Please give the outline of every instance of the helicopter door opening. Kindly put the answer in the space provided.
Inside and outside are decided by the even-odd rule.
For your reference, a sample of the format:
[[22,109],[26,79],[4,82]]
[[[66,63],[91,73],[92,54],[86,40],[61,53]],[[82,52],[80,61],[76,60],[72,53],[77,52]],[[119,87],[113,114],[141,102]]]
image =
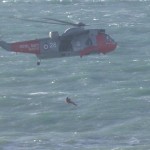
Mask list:
[[60,43],[60,47],[59,48],[60,52],[71,51],[72,51],[72,47],[71,40],[69,39],[63,39]]
[[93,44],[91,39],[89,38],[88,38],[85,43],[87,46],[92,46],[92,44]]

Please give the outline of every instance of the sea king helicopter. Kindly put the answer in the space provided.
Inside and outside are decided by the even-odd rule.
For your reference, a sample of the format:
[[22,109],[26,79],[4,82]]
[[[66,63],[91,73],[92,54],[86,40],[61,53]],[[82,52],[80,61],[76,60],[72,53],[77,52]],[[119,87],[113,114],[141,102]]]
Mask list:
[[84,24],[84,23],[79,22],[81,23],[74,23],[66,21],[50,18],[44,18],[40,20],[36,19],[31,19],[15,18],[25,21],[30,21],[34,22],[64,25],[69,25],[74,27],[68,29],[61,35],[56,31],[49,32],[49,37],[45,38],[37,39],[33,40],[8,43],[2,40],[0,40],[0,47],[1,47],[6,50],[12,52],[17,52],[34,54],[38,57],[37,65],[40,65],[41,59],[57,58],[61,57],[76,56],[80,56],[80,57],[93,53],[101,53],[105,54],[112,51],[116,48],[117,44],[109,35],[105,33],[105,29],[85,29],[84,27],[89,25]]

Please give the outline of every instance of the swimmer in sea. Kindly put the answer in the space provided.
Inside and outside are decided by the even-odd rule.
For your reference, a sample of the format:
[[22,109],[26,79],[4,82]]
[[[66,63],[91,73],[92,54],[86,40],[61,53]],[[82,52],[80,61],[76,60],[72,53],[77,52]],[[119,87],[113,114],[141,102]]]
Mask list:
[[70,98],[67,97],[66,99],[66,103],[69,104],[74,104],[72,105],[77,106],[77,104],[73,102]]

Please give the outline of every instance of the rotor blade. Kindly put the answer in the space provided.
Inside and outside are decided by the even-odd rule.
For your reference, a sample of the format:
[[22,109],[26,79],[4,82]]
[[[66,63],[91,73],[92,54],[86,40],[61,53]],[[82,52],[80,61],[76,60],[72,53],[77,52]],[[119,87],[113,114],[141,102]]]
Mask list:
[[[50,18],[43,18],[40,20],[34,19],[30,19],[29,17],[29,19],[17,17],[11,17],[13,16],[9,17],[10,18],[14,18],[20,20],[34,22],[43,23],[50,24],[65,25],[69,25],[77,27],[80,27],[89,26],[81,22],[77,23],[78,24],[70,22],[56,19]],[[41,20],[44,19],[46,20]],[[52,21],[54,22],[49,22]]]
[[45,21],[33,19],[29,19],[21,18],[13,17],[16,19],[25,21],[34,22],[43,23],[50,24],[54,24],[63,25],[67,25],[63,23],[59,23],[55,22],[57,23],[53,22]]
[[56,19],[50,18],[44,18],[42,19],[50,20],[62,23],[65,23],[66,24],[75,26],[77,24],[66,21]]
[[70,22],[57,19],[49,18],[42,18],[44,19],[58,22],[63,23],[67,25],[78,26],[76,27],[87,26],[83,23],[76,23],[78,24]]

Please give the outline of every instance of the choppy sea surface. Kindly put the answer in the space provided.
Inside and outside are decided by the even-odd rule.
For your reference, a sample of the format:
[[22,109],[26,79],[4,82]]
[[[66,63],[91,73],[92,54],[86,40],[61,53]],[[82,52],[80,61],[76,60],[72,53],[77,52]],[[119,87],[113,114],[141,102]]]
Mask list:
[[[150,150],[150,1],[146,0],[63,0],[0,0],[0,31],[1,39],[10,42],[28,40],[39,38],[48,37],[49,31],[58,31],[61,35],[68,26],[60,26],[20,21],[12,17],[35,18],[39,18],[48,17],[77,22],[81,21],[90,25],[86,28],[102,28],[119,44],[116,50],[106,55],[90,55],[81,59],[80,57],[73,57],[43,60],[40,66],[36,65],[37,58],[33,55],[9,53],[0,48],[0,149],[3,150]],[[67,96],[76,102],[78,106],[67,105],[64,100]]]

